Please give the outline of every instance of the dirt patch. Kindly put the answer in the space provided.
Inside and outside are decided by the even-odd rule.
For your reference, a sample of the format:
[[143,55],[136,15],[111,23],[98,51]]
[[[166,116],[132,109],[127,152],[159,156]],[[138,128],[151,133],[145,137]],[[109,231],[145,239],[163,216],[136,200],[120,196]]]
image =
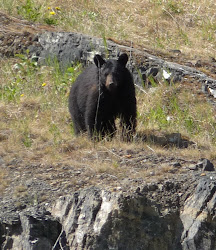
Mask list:
[[[65,158],[53,164],[42,163],[40,160],[28,161],[24,158],[19,157],[9,160],[5,157],[1,157],[1,168],[4,172],[5,188],[1,202],[5,205],[10,201],[18,210],[27,207],[46,203],[49,204],[54,202],[59,196],[69,194],[86,187],[97,186],[111,191],[136,192],[137,188],[141,189],[145,186],[154,184],[159,185],[166,182],[178,183],[187,179],[188,183],[192,181],[203,172],[200,170],[190,170],[189,166],[196,163],[196,159],[191,159],[173,154],[168,151],[162,154],[153,151],[152,147],[138,148],[137,149],[111,148],[102,147],[97,149],[84,150],[81,155],[77,156],[73,149],[65,154]],[[77,147],[76,151],[80,151]]]

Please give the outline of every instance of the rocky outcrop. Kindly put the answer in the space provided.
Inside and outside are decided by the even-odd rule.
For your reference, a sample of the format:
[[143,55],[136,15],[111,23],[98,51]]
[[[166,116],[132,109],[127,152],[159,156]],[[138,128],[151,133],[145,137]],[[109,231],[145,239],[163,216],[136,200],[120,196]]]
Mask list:
[[37,250],[52,249],[61,231],[61,224],[46,211],[45,210],[41,210],[36,207],[20,212],[14,213],[14,211],[10,211],[10,214],[1,215],[0,232],[0,248],[5,250],[8,249],[30,250],[31,249]]
[[35,48],[40,47],[40,44],[38,44],[38,38],[36,34],[41,32],[44,31],[55,31],[52,27],[39,24],[32,23],[26,20],[24,20],[10,16],[5,13],[1,11],[0,12],[0,57],[7,56],[13,56],[16,54],[25,53],[29,46],[34,46]]
[[182,245],[183,249],[187,250],[194,249],[216,249],[216,237],[215,239],[216,229],[215,210],[216,202],[215,204],[216,198],[216,184],[215,180],[211,181],[206,178],[200,180],[196,188],[194,193],[186,200],[183,210],[180,215],[181,220],[183,224],[184,229],[181,237]]
[[57,216],[65,229],[66,235],[70,249],[181,249],[180,239],[181,233],[181,222],[178,215],[178,211],[172,211],[172,213],[168,213],[162,209],[159,204],[146,197],[145,193],[126,195],[119,193],[113,193],[93,188],[76,194],[75,197],[63,197],[57,202],[52,211],[53,216]]
[[[59,61],[62,68],[64,68],[76,62],[82,62],[83,64],[87,64],[91,63],[94,56],[97,53],[101,54],[110,58],[116,58],[120,53],[125,52],[130,55],[130,59],[128,65],[133,75],[135,83],[140,86],[149,82],[147,78],[153,77],[156,82],[165,80],[171,82],[181,81],[183,78],[188,76],[199,81],[202,85],[202,91],[208,93],[215,97],[216,97],[216,80],[208,76],[202,72],[192,67],[181,65],[177,63],[165,60],[160,57],[151,54],[142,49],[138,49],[128,46],[118,44],[110,40],[106,40],[77,33],[57,32],[43,32],[45,33],[38,34],[36,39],[41,46],[29,45],[30,54],[38,57],[40,62],[43,63],[52,62],[54,59]],[[216,65],[212,62],[212,72],[213,70],[215,73]]]
[[35,249],[39,250],[46,249],[124,249],[132,250],[139,249],[152,249],[159,250],[163,249],[178,250],[182,249],[186,250],[197,249],[203,250],[216,249],[216,240],[215,236],[216,230],[215,218],[216,196],[216,176],[215,172],[204,172],[200,175],[200,173],[196,174],[189,180],[182,176],[180,180],[166,181],[148,184],[138,187],[134,192],[120,189],[112,191],[94,187],[88,188],[59,198],[52,207],[46,209],[38,208],[25,209],[18,213],[11,211],[10,215],[5,213],[3,217],[1,213],[0,234],[0,239],[1,249]]

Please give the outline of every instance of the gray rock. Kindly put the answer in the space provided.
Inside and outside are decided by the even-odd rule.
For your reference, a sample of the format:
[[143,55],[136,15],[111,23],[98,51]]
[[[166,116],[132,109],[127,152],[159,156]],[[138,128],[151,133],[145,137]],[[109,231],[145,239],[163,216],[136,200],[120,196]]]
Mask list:
[[180,217],[184,228],[181,239],[182,243],[182,249],[187,250],[199,249],[201,250],[216,249],[216,242],[215,235],[216,231],[215,222],[216,183],[206,178],[200,180],[198,184],[194,193],[186,200],[183,211],[181,212]]
[[177,162],[175,162],[171,164],[174,166],[172,167],[179,168],[182,166],[181,163]]
[[213,164],[207,159],[202,159],[201,161],[196,164],[191,164],[188,168],[191,170],[195,170],[202,169],[202,171],[214,171],[215,169]]
[[61,224],[55,219],[51,216],[45,211],[40,211],[34,210],[27,212],[20,212],[17,217],[13,217],[11,222],[1,220],[4,218],[1,218],[0,225],[0,249],[13,249],[34,250],[51,250],[55,243],[61,231]]
[[78,61],[86,65],[92,62],[93,56],[98,53],[104,56],[109,56],[109,58],[117,58],[120,53],[125,52],[130,55],[128,66],[134,77],[135,84],[142,86],[147,80],[151,74],[157,82],[164,78],[169,82],[181,81],[186,75],[196,79],[202,83],[202,89],[206,91],[210,88],[213,94],[216,89],[216,81],[200,71],[188,66],[184,66],[173,62],[166,61],[156,56],[150,54],[145,51],[122,45],[117,44],[109,40],[105,44],[104,39],[102,39],[76,33],[68,32],[44,32],[35,36],[35,40],[37,40],[37,45],[30,45],[29,47],[30,55],[38,57],[40,63],[53,63],[54,60],[58,60],[62,69]]
[[176,213],[163,212],[167,215],[162,216],[163,211],[162,207],[148,199],[145,195],[137,194],[123,196],[120,193],[116,194],[94,188],[90,189],[81,191],[76,193],[72,196],[63,197],[57,201],[51,212],[61,222],[66,233],[66,237],[69,243],[70,249],[127,249],[181,249],[180,239],[181,225],[180,219]]
[[190,164],[188,168],[191,170],[198,170],[198,166],[195,164],[191,164],[191,166]]
[[196,180],[197,185],[192,185],[187,187],[188,192],[184,192],[183,185],[172,180],[168,180],[156,185],[154,189],[142,187],[131,192],[126,192],[118,191],[112,192],[94,187],[81,190],[70,195],[60,197],[47,213],[47,210],[36,208],[26,209],[18,213],[13,211],[1,215],[0,228],[0,245],[1,249],[20,249],[27,250],[32,249],[37,250],[48,249],[104,249],[124,249],[128,250],[145,249],[166,250],[164,249],[179,250],[188,250],[199,249],[201,250],[216,249],[216,241],[215,237],[216,229],[215,223],[216,191],[216,185],[215,178],[210,178],[206,176]]
[[203,171],[214,171],[215,169],[213,163],[212,163],[207,159],[203,159],[202,161],[197,164],[201,166]]
[[0,155],[0,166],[3,166],[5,163],[2,157]]

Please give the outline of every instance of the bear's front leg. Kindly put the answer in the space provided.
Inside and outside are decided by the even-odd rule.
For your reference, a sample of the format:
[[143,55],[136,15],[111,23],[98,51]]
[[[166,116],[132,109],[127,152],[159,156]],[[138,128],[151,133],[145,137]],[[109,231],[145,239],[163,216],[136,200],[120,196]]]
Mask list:
[[88,132],[88,134],[90,138],[95,140],[99,131],[97,124],[96,111],[95,109],[92,109],[88,107],[85,114],[85,125]]
[[86,105],[85,116],[85,126],[88,132],[89,137],[94,140],[99,140],[100,134],[101,123],[100,118],[99,109],[98,96],[98,92],[94,91],[92,91],[89,95],[87,99]]

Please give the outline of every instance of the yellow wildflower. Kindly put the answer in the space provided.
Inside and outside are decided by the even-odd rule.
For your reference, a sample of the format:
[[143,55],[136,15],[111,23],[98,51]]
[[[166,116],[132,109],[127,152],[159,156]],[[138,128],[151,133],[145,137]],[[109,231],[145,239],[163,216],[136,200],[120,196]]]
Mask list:
[[50,7],[46,8],[49,10],[52,8]]
[[44,83],[43,82],[42,87],[44,87],[48,84]]
[[53,10],[52,12],[51,10],[50,15],[56,15],[56,14]]
[[59,7],[55,7],[55,9],[60,11],[62,9]]
[[25,94],[21,94],[20,97],[23,97],[24,95]]

